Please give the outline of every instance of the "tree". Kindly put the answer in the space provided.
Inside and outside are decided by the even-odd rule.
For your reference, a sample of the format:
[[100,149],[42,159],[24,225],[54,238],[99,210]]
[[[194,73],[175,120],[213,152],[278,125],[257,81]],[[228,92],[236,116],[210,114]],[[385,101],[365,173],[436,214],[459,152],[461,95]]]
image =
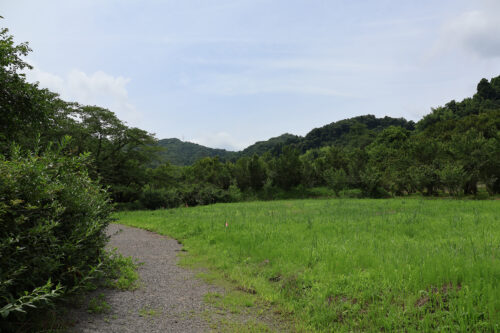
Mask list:
[[455,196],[459,195],[460,191],[463,187],[466,180],[466,174],[462,166],[455,163],[447,163],[442,169],[437,172],[439,178],[441,182],[451,195]]
[[332,168],[328,169],[324,172],[324,177],[325,181],[329,188],[330,188],[335,192],[336,196],[339,196],[340,191],[344,190],[347,187],[348,183],[347,175],[343,169],[338,169],[336,170]]
[[375,167],[382,176],[382,183],[386,190],[399,195],[410,191],[408,184],[407,170],[411,165],[411,161],[408,155],[408,141],[410,137],[410,131],[400,127],[390,126],[378,134],[376,138],[366,149],[370,159],[369,164]]
[[208,183],[216,186],[221,189],[227,190],[231,184],[231,176],[228,168],[225,164],[221,163],[218,157],[212,158],[207,157],[197,161],[194,165],[188,168],[187,173],[188,179],[194,183]]
[[484,78],[482,79],[481,79],[477,86],[477,94],[483,99],[491,99],[495,98],[496,94],[495,90],[488,81],[488,80]]
[[285,146],[281,155],[275,160],[274,167],[274,173],[275,171],[273,182],[279,187],[283,189],[288,190],[293,187],[299,185],[301,182],[301,174],[302,166],[301,162],[299,158],[299,154],[297,150],[288,146]]
[[248,171],[250,178],[250,183],[251,187],[255,190],[260,190],[263,186],[267,178],[266,166],[265,165],[258,156],[259,155],[254,154],[254,155],[248,164]]
[[58,95],[45,89],[40,89],[37,84],[26,83],[24,70],[33,68],[21,59],[31,51],[27,43],[15,45],[12,36],[8,34],[8,29],[2,28],[0,32],[0,154],[9,155],[10,145],[14,142],[28,149],[34,149],[36,145],[47,144],[48,140],[38,140],[42,135],[48,131],[58,111],[66,107],[66,103],[60,100]]
[[154,146],[156,140],[152,134],[138,128],[130,128],[117,118],[113,112],[97,106],[81,106],[74,103],[71,108],[66,109],[64,116],[60,120],[57,126],[53,128],[54,136],[71,135],[72,139],[71,151],[75,154],[90,152],[93,162],[90,166],[90,174],[95,179],[99,179],[104,184],[109,186],[114,200],[120,202],[127,202],[137,200],[143,187],[147,181],[146,169],[151,164],[160,148]]
[[233,169],[232,170],[232,174],[235,180],[238,187],[243,191],[247,189],[251,186],[251,182],[250,175],[248,170],[248,166],[250,159],[251,158],[245,157],[240,157],[236,162]]

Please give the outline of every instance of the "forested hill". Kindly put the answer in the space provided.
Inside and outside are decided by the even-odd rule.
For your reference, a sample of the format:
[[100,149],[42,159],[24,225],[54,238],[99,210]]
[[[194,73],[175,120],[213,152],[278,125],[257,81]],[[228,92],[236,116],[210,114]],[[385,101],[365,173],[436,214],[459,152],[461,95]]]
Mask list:
[[221,160],[228,160],[237,156],[236,152],[229,151],[222,149],[216,149],[207,147],[194,143],[182,141],[176,138],[170,138],[168,139],[163,139],[158,141],[158,146],[159,146],[165,149],[160,152],[161,160],[170,162],[171,164],[182,166],[191,165],[199,159],[207,157],[214,157],[218,156]]
[[184,142],[176,138],[159,140],[158,145],[164,148],[164,151],[160,153],[163,161],[167,161],[175,165],[183,166],[192,164],[198,160],[205,157],[219,157],[221,161],[235,160],[243,156],[252,157],[254,154],[261,155],[267,152],[274,156],[278,156],[281,152],[284,146],[293,146],[303,153],[309,149],[322,147],[332,145],[347,147],[363,148],[372,142],[378,133],[390,126],[398,126],[409,130],[413,130],[415,126],[414,121],[408,121],[403,118],[393,118],[389,117],[377,118],[373,115],[365,115],[330,123],[322,127],[313,129],[304,137],[299,136],[287,133],[269,139],[265,141],[259,141],[238,152],[234,152],[221,149],[216,149],[189,142]]
[[284,145],[297,144],[301,142],[303,138],[299,136],[287,133],[271,138],[269,140],[263,141],[259,141],[251,145],[240,152],[239,151],[239,156],[253,156],[254,154],[261,155],[267,152],[269,152],[274,155],[278,155]]
[[300,144],[301,151],[304,152],[312,148],[319,148],[325,146],[333,145],[347,147],[362,148],[370,144],[378,133],[390,126],[395,126],[404,128],[411,131],[415,129],[415,123],[402,118],[393,118],[391,117],[377,118],[373,115],[365,115],[352,118],[346,119],[331,123],[322,127],[311,130],[304,138]]
[[170,162],[175,165],[191,165],[198,160],[205,157],[218,157],[222,161],[235,161],[242,157],[251,157],[255,154],[260,156],[268,152],[273,156],[279,156],[286,145],[296,149],[299,153],[304,153],[311,149],[332,146],[347,148],[359,148],[363,149],[375,141],[378,134],[392,126],[399,127],[406,130],[410,133],[426,135],[441,140],[447,140],[451,135],[466,131],[471,128],[479,128],[487,139],[496,135],[496,123],[500,118],[498,114],[500,106],[500,76],[489,80],[484,79],[479,82],[476,94],[459,102],[451,101],[445,105],[432,109],[431,113],[425,116],[416,124],[403,118],[396,118],[388,117],[378,118],[373,115],[365,115],[337,121],[318,128],[313,129],[303,137],[287,133],[277,136],[265,141],[260,141],[238,152],[233,152],[222,149],[209,148],[204,146],[175,139],[165,139],[159,141],[159,146],[166,148],[161,154],[161,160]]

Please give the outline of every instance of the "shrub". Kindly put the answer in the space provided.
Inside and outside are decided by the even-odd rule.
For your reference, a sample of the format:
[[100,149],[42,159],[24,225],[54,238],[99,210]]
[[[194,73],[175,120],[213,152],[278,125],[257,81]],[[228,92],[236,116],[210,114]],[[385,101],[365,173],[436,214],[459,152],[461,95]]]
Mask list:
[[444,166],[441,170],[437,171],[437,173],[442,184],[448,191],[450,195],[457,196],[460,194],[460,191],[463,187],[465,182],[464,179],[466,179],[466,174],[461,165],[455,165],[450,163]]
[[166,189],[162,188],[157,189],[149,185],[146,185],[143,190],[140,197],[140,201],[143,206],[148,209],[156,209],[161,208],[166,206],[166,195],[167,197]]
[[234,184],[233,184],[231,185],[230,185],[228,190],[229,202],[237,202],[242,201],[243,195],[240,189]]
[[347,187],[348,183],[348,179],[346,174],[344,170],[342,169],[338,169],[336,170],[332,168],[325,170],[324,174],[323,172],[323,177],[325,181],[329,188],[330,188],[334,191],[336,196],[339,196],[340,191],[344,190]]
[[361,189],[363,196],[367,197],[376,198],[382,198],[390,196],[388,192],[383,188],[382,183],[382,176],[380,172],[376,168],[372,167],[368,167],[365,171],[360,173]]
[[188,185],[184,186],[177,194],[181,202],[190,206],[205,205],[217,203],[222,202],[231,202],[231,197],[229,192],[221,189],[211,184],[207,183],[201,183],[203,184]]
[[0,157],[0,313],[4,320],[0,327],[8,330],[7,322],[16,319],[21,319],[29,309],[51,304],[57,297],[77,290],[96,273],[99,262],[104,257],[104,247],[108,239],[104,231],[110,220],[111,207],[106,191],[88,177],[86,169],[88,154],[77,157],[66,157],[61,155],[61,150],[38,156],[34,155],[22,156],[18,149],[14,149],[10,160]]
[[272,200],[276,195],[278,191],[278,190],[273,184],[272,180],[269,177],[265,182],[262,189],[259,194],[259,198],[263,200]]
[[229,202],[230,200],[228,192],[221,189],[211,184],[204,184],[197,187],[196,201],[198,205],[204,205],[213,204],[219,202]]

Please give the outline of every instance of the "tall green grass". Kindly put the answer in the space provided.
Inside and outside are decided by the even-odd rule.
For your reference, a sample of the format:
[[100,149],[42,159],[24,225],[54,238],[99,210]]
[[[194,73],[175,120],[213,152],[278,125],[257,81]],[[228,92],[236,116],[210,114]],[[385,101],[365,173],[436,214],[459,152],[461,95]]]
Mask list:
[[500,331],[500,201],[475,201],[400,199],[378,200],[338,199],[333,200],[306,200],[238,203],[155,211],[122,212],[117,214],[120,223],[146,229],[171,236],[182,241],[189,253],[188,259],[200,261],[268,301],[278,305],[297,319],[297,328],[323,331],[384,330],[428,331],[433,330],[464,331]]

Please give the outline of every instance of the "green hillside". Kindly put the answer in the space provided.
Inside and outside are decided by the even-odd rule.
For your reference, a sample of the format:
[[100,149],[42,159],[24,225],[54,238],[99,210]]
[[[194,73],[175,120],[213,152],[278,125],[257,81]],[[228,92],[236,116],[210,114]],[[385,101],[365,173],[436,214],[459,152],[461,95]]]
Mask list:
[[357,148],[362,148],[370,144],[375,138],[377,134],[390,126],[399,126],[411,131],[415,128],[414,122],[401,118],[393,118],[389,117],[377,118],[373,115],[364,115],[331,123],[312,130],[304,137],[287,133],[263,141],[259,141],[238,152],[212,148],[189,142],[185,142],[175,138],[159,140],[158,145],[165,150],[160,153],[162,161],[166,161],[179,166],[191,165],[198,160],[205,157],[219,157],[222,161],[235,160],[241,157],[250,157],[255,154],[260,155],[268,152],[275,156],[280,155],[284,146],[292,146],[302,152],[312,148],[318,148],[332,145]]
[[391,126],[395,126],[404,128],[408,130],[414,130],[415,124],[413,121],[408,121],[404,118],[394,118],[385,116],[384,118],[377,118],[373,115],[364,115],[357,117],[346,119],[331,123],[322,127],[311,130],[302,140],[300,148],[304,152],[312,148],[319,148],[325,146],[334,145],[338,146],[362,148],[370,144],[374,139],[378,133]]
[[236,156],[236,152],[228,151],[224,149],[216,149],[207,147],[194,143],[182,141],[176,138],[170,138],[168,139],[163,139],[158,141],[158,146],[159,146],[165,149],[160,152],[160,159],[163,161],[167,161],[175,165],[183,166],[187,165],[191,165],[198,160],[207,157],[214,157],[218,156],[221,160],[228,160]]
[[277,155],[281,152],[281,148],[286,145],[295,144],[300,143],[303,138],[299,136],[287,133],[286,133],[276,137],[270,138],[269,140],[263,141],[259,141],[239,152],[240,157],[245,156],[253,156],[254,154],[261,155],[267,152],[271,152],[272,154]]

